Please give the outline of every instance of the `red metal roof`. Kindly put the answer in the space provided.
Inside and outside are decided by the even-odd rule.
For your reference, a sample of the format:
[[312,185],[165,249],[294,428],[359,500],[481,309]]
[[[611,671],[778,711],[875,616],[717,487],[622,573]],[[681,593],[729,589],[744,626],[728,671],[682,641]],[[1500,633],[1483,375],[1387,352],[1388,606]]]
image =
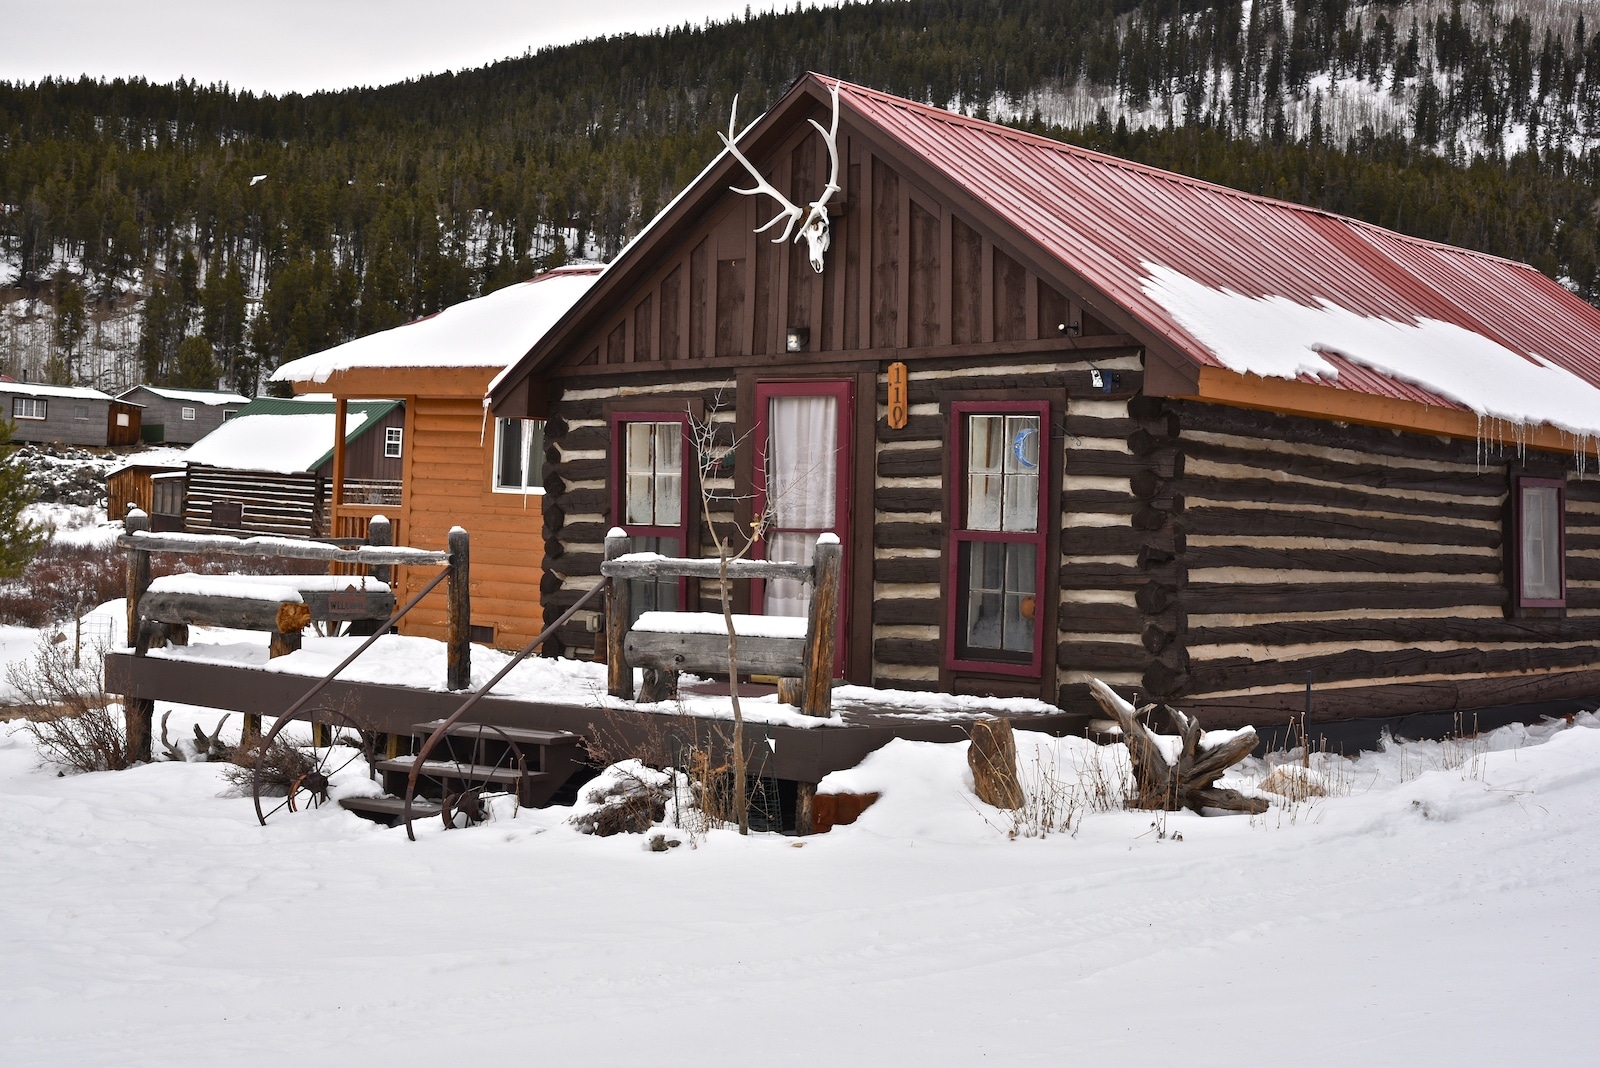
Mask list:
[[[950,179],[1201,365],[1223,366],[1215,353],[1145,292],[1148,262],[1162,265],[1205,285],[1254,297],[1279,297],[1314,308],[1323,302],[1363,315],[1409,323],[1435,318],[1491,339],[1527,360],[1534,354],[1600,387],[1600,311],[1529,266],[1472,251],[1413,238],[1331,213],[1241,192],[963,116],[844,82],[840,100]],[[1329,353],[1340,374],[1334,382],[1305,375],[1304,380],[1362,393],[1460,409],[1462,404]]]

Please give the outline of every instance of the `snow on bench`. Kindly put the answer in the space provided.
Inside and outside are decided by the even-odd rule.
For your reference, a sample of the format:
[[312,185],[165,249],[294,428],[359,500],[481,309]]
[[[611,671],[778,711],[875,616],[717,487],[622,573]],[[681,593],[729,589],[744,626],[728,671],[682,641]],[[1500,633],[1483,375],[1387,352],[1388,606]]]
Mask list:
[[[698,612],[648,611],[642,613],[631,629],[646,632],[715,635],[727,635],[726,619],[721,613]],[[802,616],[780,616],[733,614],[734,632],[741,637],[805,639],[808,619]]]

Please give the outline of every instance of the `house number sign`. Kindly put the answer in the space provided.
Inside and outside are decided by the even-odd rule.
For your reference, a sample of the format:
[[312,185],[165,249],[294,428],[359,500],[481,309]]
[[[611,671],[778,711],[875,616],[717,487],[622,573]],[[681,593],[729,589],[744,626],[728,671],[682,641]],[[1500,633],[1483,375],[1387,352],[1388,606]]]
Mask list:
[[887,374],[887,386],[888,398],[887,403],[889,428],[897,430],[902,429],[907,425],[909,413],[907,378],[907,366],[902,362],[896,362],[889,366]]

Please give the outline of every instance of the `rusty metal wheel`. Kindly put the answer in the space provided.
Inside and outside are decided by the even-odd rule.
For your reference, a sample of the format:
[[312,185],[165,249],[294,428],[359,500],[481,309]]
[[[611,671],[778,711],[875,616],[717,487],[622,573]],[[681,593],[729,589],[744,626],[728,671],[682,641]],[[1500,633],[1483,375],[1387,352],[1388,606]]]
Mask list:
[[403,818],[409,837],[414,838],[413,822],[418,786],[425,781],[437,786],[440,796],[440,816],[446,829],[472,826],[490,819],[494,801],[511,796],[518,807],[527,802],[532,774],[528,759],[521,746],[497,726],[486,724],[459,724],[437,730],[426,738],[413,759],[404,796]]
[[[372,737],[345,713],[330,707],[320,707],[277,718],[272,727],[255,744],[251,795],[261,825],[278,812],[317,808],[329,801],[332,779],[359,760],[372,761]],[[312,745],[301,745],[282,740],[281,733],[291,722],[310,721],[314,731]],[[318,727],[327,732],[325,737],[317,738]]]

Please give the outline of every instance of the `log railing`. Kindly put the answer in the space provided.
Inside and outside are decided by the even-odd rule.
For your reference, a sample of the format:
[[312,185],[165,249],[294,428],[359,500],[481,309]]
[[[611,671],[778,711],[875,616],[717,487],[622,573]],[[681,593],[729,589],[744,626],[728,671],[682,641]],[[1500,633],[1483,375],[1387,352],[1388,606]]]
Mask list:
[[402,481],[397,479],[354,479],[346,477],[342,482],[342,496],[339,503],[343,509],[352,506],[397,507],[402,503]]
[[[667,558],[651,554],[627,554],[627,533],[615,528],[607,536],[601,572],[612,584],[605,615],[609,695],[630,701],[634,696],[633,667],[643,667],[647,674],[642,700],[659,700],[675,691],[678,671],[727,675],[730,667],[730,647],[734,647],[733,666],[737,673],[778,675],[780,700],[798,705],[804,715],[830,716],[842,566],[842,547],[835,535],[820,537],[812,564],[741,560]],[[728,579],[753,580],[791,579],[811,585],[812,594],[804,637],[739,636],[730,643],[727,616],[716,618],[714,626],[695,632],[644,632],[631,629],[631,601],[628,580],[688,577],[718,580],[725,575]],[[736,635],[741,617],[731,617]]]
[[[470,548],[468,532],[457,526],[449,532],[447,552],[392,545],[392,528],[386,518],[373,517],[365,543],[349,545],[272,536],[242,538],[220,535],[150,533],[148,516],[136,510],[125,519],[125,532],[116,543],[126,551],[127,642],[140,656],[149,645],[142,635],[143,603],[151,583],[150,554],[158,552],[229,555],[246,557],[326,561],[333,565],[358,565],[371,568],[376,578],[386,583],[394,565],[441,567],[441,571],[385,622],[360,647],[317,683],[278,720],[262,744],[267,744],[276,733],[355,660],[442,582],[448,580],[447,685],[452,691],[470,688]],[[124,704],[128,747],[133,760],[150,760],[153,705],[151,698],[127,698]]]

